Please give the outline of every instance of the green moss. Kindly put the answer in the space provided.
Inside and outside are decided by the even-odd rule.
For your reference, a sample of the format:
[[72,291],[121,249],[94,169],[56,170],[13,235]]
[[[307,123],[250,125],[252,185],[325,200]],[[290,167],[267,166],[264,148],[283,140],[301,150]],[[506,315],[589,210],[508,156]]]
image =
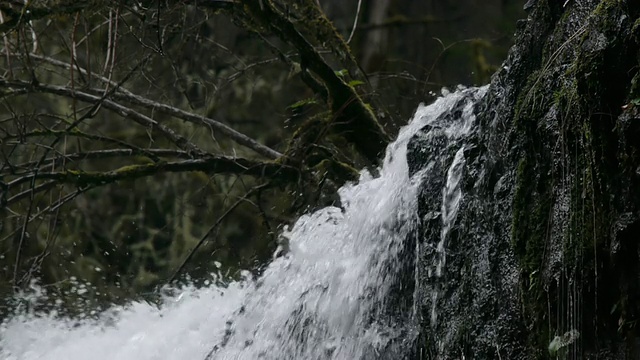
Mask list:
[[[628,98],[628,101],[632,102],[640,98],[640,71],[638,71],[634,76],[631,81],[631,85]],[[633,105],[638,106],[638,103]]]
[[525,200],[525,191],[526,187],[525,176],[525,171],[527,164],[526,156],[519,160],[516,175],[516,184],[513,205],[513,214],[511,230],[511,239],[513,248],[515,249],[517,254],[521,256],[523,252],[518,241],[520,239],[519,232],[524,209],[526,205]]
[[631,31],[632,33],[632,35],[635,39],[636,43],[640,43],[640,16],[635,22],[633,26]]
[[515,252],[520,262],[525,281],[524,288],[532,290],[539,290],[531,287],[534,278],[530,275],[539,273],[543,259],[551,201],[548,191],[550,187],[548,179],[541,179],[542,189],[537,182],[535,174],[538,170],[534,168],[535,161],[523,156],[518,165],[516,180],[516,188],[513,201],[512,242]]
[[[529,345],[535,349],[539,349],[548,343],[549,334],[546,326],[542,324],[547,309],[545,299],[544,281],[541,277],[542,273],[541,268],[543,261],[548,233],[547,229],[551,204],[550,196],[545,189],[549,185],[543,185],[543,191],[537,191],[540,187],[536,180],[535,173],[541,173],[535,166],[535,160],[527,155],[519,161],[516,178],[516,188],[513,203],[512,234],[511,236],[513,248],[520,265],[521,273],[521,284],[522,300],[529,328],[533,330],[530,334]],[[548,179],[540,180],[541,183],[548,184]]]
[[525,85],[516,102],[514,116],[514,124],[519,127],[531,125],[531,121],[527,121],[536,119],[543,115],[541,111],[545,110],[545,106],[548,89],[544,87],[544,76],[549,75],[540,70],[532,72],[528,77]]
[[134,179],[144,175],[153,173],[159,171],[163,163],[154,163],[131,165],[124,166],[114,170],[106,172],[93,172],[69,169],[62,172],[57,176],[67,182],[72,183],[79,187],[84,187],[90,185],[96,185],[109,183],[119,180]]

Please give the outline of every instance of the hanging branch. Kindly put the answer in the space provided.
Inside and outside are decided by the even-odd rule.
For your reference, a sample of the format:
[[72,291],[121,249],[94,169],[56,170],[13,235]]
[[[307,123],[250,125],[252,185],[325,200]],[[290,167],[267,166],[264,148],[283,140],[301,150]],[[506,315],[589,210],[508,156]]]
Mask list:
[[[200,171],[210,174],[220,174],[227,173],[271,178],[285,182],[295,182],[299,174],[298,170],[292,167],[280,164],[267,162],[267,163],[240,158],[206,156],[205,158],[173,162],[163,162],[125,166],[114,170],[103,172],[93,172],[77,170],[65,170],[54,172],[41,172],[24,175],[6,183],[8,189],[34,180],[52,180],[56,184],[70,184],[80,187],[91,185],[104,185],[122,180],[131,180],[171,172],[187,172]],[[34,186],[31,192],[37,192],[48,189],[50,181],[39,186]],[[8,205],[16,201],[15,197],[8,200]]]

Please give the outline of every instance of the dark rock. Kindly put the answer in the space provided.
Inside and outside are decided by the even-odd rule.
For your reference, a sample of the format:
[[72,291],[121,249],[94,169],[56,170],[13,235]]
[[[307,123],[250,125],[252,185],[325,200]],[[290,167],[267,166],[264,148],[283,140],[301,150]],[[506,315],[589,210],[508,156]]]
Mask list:
[[[476,104],[477,126],[465,140],[462,201],[446,242],[447,259],[442,276],[429,276],[441,255],[434,249],[442,235],[441,207],[444,182],[455,151],[446,137],[431,136],[428,142],[420,133],[410,144],[408,157],[411,172],[431,167],[420,195],[420,215],[423,220],[419,238],[417,286],[420,332],[414,353],[415,359],[548,359],[552,358],[607,359],[640,359],[640,174],[640,74],[640,1],[581,0],[564,7],[563,1],[541,0],[531,3],[529,19],[519,24],[516,42],[503,66],[495,75],[485,97]],[[457,116],[455,110],[448,115],[453,122]],[[438,315],[432,320],[434,304]],[[423,128],[423,135],[433,129]]]

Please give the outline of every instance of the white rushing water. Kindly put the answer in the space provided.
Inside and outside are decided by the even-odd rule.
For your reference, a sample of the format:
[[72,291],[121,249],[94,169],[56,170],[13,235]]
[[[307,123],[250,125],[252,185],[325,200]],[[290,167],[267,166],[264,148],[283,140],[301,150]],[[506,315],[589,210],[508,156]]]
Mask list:
[[[88,359],[150,360],[155,359],[372,359],[412,324],[397,324],[390,320],[380,320],[402,261],[399,254],[418,225],[417,192],[421,174],[410,177],[406,157],[407,143],[416,132],[450,109],[462,95],[453,93],[439,99],[432,105],[419,107],[412,122],[401,130],[396,141],[389,145],[379,176],[373,177],[364,170],[358,183],[345,185],[340,189],[341,207],[328,207],[302,217],[283,235],[289,241],[289,250],[284,256],[274,259],[259,279],[234,282],[225,287],[185,288],[173,297],[166,297],[161,306],[139,302],[107,310],[96,320],[73,320],[50,314],[23,313],[14,315],[0,327],[0,359],[14,360],[49,359],[61,360]],[[465,131],[466,125],[452,124],[451,131]],[[451,195],[459,201],[459,193]]]

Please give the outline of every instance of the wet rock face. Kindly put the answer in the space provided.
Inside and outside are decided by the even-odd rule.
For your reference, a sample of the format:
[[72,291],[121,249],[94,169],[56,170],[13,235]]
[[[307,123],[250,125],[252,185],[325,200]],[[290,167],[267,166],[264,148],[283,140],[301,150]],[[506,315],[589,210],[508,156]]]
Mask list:
[[[509,217],[514,176],[513,172],[503,166],[500,159],[489,152],[485,141],[489,134],[478,127],[464,138],[452,141],[428,126],[410,144],[409,162],[412,171],[425,171],[424,185],[420,194],[420,211],[422,226],[420,237],[418,275],[418,294],[422,333],[420,354],[422,359],[451,358],[467,358],[492,359],[504,356],[509,359],[522,359],[524,344],[519,343],[524,335],[520,317],[517,293],[519,275],[516,261],[509,244]],[[461,197],[456,216],[448,230],[443,217],[443,203],[447,202],[446,191],[450,168],[461,148],[464,160],[460,182]],[[447,121],[461,121],[462,110],[470,101],[469,97],[463,97],[448,116]],[[442,241],[445,256],[437,248]],[[480,109],[476,104],[474,111],[477,115]],[[445,261],[438,270],[444,256]]]
[[[475,104],[476,126],[460,143],[434,135],[429,126],[410,143],[409,164],[413,172],[428,169],[420,197],[421,227],[416,280],[421,332],[416,359],[534,359],[557,358],[640,359],[640,141],[640,2],[615,0],[554,1],[537,0],[529,10],[529,18],[520,21],[516,43],[503,67],[495,74],[486,95]],[[464,145],[460,186],[462,194],[453,223],[446,226],[441,213],[448,172],[458,149]],[[439,276],[433,274],[444,253],[438,249],[445,228],[444,252],[447,258]],[[455,122],[466,99],[448,115]]]

